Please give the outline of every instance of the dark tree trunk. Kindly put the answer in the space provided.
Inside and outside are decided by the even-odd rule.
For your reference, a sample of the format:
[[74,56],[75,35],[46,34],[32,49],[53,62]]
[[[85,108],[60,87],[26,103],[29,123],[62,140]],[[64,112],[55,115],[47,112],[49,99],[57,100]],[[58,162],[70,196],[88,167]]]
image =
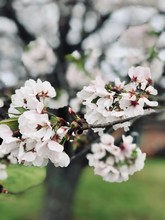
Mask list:
[[55,168],[53,164],[49,164],[47,168],[47,176],[45,184],[46,186],[46,197],[44,201],[44,205],[43,214],[41,218],[43,220],[70,220],[71,218],[71,210],[73,202],[75,192],[78,181],[83,169],[86,165],[85,159],[81,158],[75,159],[77,160],[72,161],[70,165],[66,168]]

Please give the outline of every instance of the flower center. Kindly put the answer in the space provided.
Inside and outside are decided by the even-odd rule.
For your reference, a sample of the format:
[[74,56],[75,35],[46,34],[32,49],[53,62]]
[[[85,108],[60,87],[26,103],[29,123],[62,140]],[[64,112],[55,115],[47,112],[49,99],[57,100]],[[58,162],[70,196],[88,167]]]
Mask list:
[[131,106],[136,107],[139,103],[138,104],[137,100],[132,100],[131,102]]

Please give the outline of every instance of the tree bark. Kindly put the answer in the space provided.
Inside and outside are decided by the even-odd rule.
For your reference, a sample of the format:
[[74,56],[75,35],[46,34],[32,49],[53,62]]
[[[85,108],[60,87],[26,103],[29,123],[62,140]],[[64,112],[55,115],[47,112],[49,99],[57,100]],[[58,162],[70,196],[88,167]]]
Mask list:
[[81,157],[82,158],[78,158],[71,162],[71,164],[66,168],[55,168],[53,164],[50,163],[47,168],[47,175],[45,184],[46,186],[46,195],[45,202],[41,219],[44,220],[71,220],[72,215],[71,210],[73,202],[74,196],[80,175],[81,175],[83,169],[86,165],[86,161],[85,159]]

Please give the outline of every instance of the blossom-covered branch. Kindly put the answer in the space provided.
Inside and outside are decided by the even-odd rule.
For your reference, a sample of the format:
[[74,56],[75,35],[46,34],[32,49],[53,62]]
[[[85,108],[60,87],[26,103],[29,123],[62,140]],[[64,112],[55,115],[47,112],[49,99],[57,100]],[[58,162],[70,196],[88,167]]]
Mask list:
[[[32,165],[41,167],[46,166],[49,160],[57,167],[66,167],[74,157],[65,151],[65,143],[74,141],[79,134],[84,134],[85,130],[92,129],[100,135],[104,144],[103,137],[113,139],[112,135],[105,136],[104,132],[105,128],[112,127],[115,129],[122,127],[126,130],[129,129],[130,121],[146,114],[153,112],[153,108],[159,104],[155,101],[150,100],[150,96],[157,95],[157,91],[152,84],[151,74],[149,68],[140,66],[130,68],[128,72],[129,79],[128,83],[122,82],[118,79],[113,82],[104,82],[101,78],[97,78],[88,86],[84,87],[82,91],[78,92],[78,97],[82,100],[82,104],[86,107],[86,111],[83,117],[76,113],[69,107],[69,113],[74,119],[70,121],[66,121],[61,117],[55,115],[47,110],[52,106],[51,101],[56,95],[56,91],[49,82],[39,80],[35,81],[31,79],[26,81],[25,84],[12,95],[10,107],[8,111],[9,119],[0,122],[0,136],[3,140],[0,146],[0,152],[3,158],[5,154],[9,161],[26,165]],[[110,150],[105,151],[103,156],[101,156],[102,146],[97,143],[91,145],[92,152],[91,156],[86,158],[94,158],[95,150],[96,145],[101,147],[97,155],[97,159],[96,164],[90,161],[91,167],[101,163],[106,169],[107,158],[117,156],[118,159],[114,158],[112,164],[107,165],[112,167],[108,172],[112,172],[115,168],[118,176],[113,180],[119,182],[128,179],[128,176],[121,177],[123,174],[120,169],[123,165],[132,170],[129,166],[134,166],[142,155],[143,162],[145,157],[132,141],[130,137],[123,136],[123,144],[114,148],[119,150],[117,154],[111,153],[112,143],[105,148]],[[128,175],[133,173],[143,167],[141,166],[130,171],[126,170]],[[122,158],[121,155],[126,150],[130,154],[124,153]],[[6,168],[4,164],[1,170]],[[125,147],[125,142],[127,143]]]
[[[146,113],[152,112],[152,108],[159,104],[155,101],[150,100],[150,96],[157,95],[157,90],[152,86],[152,82],[151,75],[149,68],[139,66],[130,68],[128,73],[130,80],[128,83],[122,82],[117,78],[114,83],[106,83],[100,78],[98,78],[89,85],[84,87],[83,90],[78,93],[78,97],[83,101],[83,103],[86,107],[86,112],[84,116],[88,124],[95,127],[102,127],[101,124],[108,125],[112,123],[114,130],[120,127],[124,127],[127,131],[131,123],[124,119],[136,116],[143,115]],[[125,120],[120,122],[119,124],[120,120]],[[118,122],[115,124],[116,120]]]
[[86,123],[83,124],[81,128],[82,130],[86,130],[98,128],[111,128],[115,125],[124,123],[125,122],[133,121],[138,119],[144,116],[147,116],[153,114],[160,114],[164,112],[165,112],[165,111],[164,107],[163,109],[154,111],[148,112],[143,115],[130,117],[123,119],[122,119],[112,122],[101,124],[94,125],[90,125]]

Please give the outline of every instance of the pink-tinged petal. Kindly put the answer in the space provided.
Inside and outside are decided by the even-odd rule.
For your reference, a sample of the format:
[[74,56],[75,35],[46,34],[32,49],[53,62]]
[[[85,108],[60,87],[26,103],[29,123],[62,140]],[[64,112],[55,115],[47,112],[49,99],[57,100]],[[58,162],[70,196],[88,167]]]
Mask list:
[[36,98],[33,97],[27,100],[27,105],[29,109],[33,110],[37,110],[38,113],[41,113],[44,107],[43,103],[38,101]]
[[69,165],[70,161],[70,159],[68,155],[64,152],[59,152],[61,153],[58,153],[56,160],[54,164],[57,168],[59,166],[62,167],[67,167]]
[[152,95],[157,95],[158,93],[159,92],[155,89],[154,88],[154,87],[150,85],[150,87],[149,85],[146,89],[146,93],[147,92]]
[[120,128],[124,128],[125,133],[127,131],[129,131],[129,127],[131,126],[131,122],[123,122],[125,123],[121,123],[114,125],[113,124],[113,129],[116,130]]
[[35,160],[36,156],[36,153],[34,152],[27,152],[26,154],[25,152],[21,159],[27,161],[27,162],[31,162]]
[[39,157],[35,157],[37,158],[33,161],[33,164],[34,166],[43,167],[47,165],[48,163],[48,159],[43,158]]
[[59,142],[53,141],[52,140],[48,142],[48,148],[53,151],[60,152],[61,152],[65,149],[64,148],[61,144],[57,143]]
[[43,87],[45,92],[48,92],[48,96],[51,97],[55,97],[56,95],[56,91],[55,90],[48,81],[44,81],[46,82],[43,82]]
[[128,71],[128,76],[132,79],[136,77],[137,77],[135,70],[135,67],[131,67]]
[[37,154],[39,157],[43,157],[44,158],[48,157],[49,153],[49,150],[47,146],[47,142],[37,142],[36,147]]
[[143,98],[144,102],[149,106],[154,107],[158,106],[158,102],[156,101],[151,101],[146,98]]
[[53,130],[51,128],[47,128],[46,130],[45,128],[45,133],[43,137],[44,142],[45,140],[49,140],[50,138],[53,134]]
[[0,127],[0,137],[3,139],[7,139],[8,137],[12,137],[13,133],[9,126],[5,125],[6,124],[1,124]]
[[33,138],[42,139],[40,138],[44,137],[45,133],[45,129],[42,128],[36,132],[32,134]]
[[108,134],[104,134],[101,138],[101,141],[103,144],[112,145],[114,144],[114,137],[113,136]]

